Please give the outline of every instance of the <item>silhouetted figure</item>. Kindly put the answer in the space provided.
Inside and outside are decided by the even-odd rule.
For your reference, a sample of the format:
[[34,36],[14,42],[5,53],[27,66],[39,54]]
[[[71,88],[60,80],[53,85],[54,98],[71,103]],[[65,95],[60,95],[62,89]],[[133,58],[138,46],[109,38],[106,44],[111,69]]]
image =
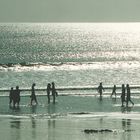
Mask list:
[[32,104],[32,103],[34,100],[36,104],[38,104],[35,93],[35,88],[33,88],[37,85],[34,83],[32,85],[31,94],[30,99],[31,97],[31,106]]
[[114,94],[116,99],[116,86],[115,84],[112,91],[111,98]]
[[126,106],[128,106],[128,102],[131,102],[133,106],[134,104],[131,99],[131,94],[129,84],[127,84],[126,87],[127,93],[126,102]]
[[98,93],[99,91],[100,97],[101,98],[104,88],[103,87],[101,82],[97,89]]
[[13,106],[14,108],[16,103],[18,107],[19,106],[20,98],[20,93],[19,86],[16,86],[16,89],[14,90],[13,99]]
[[48,83],[47,88],[47,93],[48,101],[48,105],[50,102],[50,97],[51,85],[52,84]]
[[56,83],[52,82],[52,90],[53,102],[55,105],[55,99],[58,94],[57,93],[55,88],[55,84]]
[[124,102],[126,102],[125,97],[125,87],[123,83],[122,85],[122,91],[121,96],[122,108],[124,106]]
[[12,86],[9,94],[9,104],[11,107],[11,104],[13,100],[14,92],[14,91]]

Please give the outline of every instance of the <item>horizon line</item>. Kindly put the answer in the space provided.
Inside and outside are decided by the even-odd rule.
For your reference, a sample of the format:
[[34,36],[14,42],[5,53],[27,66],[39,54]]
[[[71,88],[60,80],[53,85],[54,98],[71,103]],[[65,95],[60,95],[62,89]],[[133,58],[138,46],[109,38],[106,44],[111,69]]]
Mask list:
[[128,21],[109,21],[101,22],[97,21],[85,22],[74,22],[70,21],[70,22],[69,21],[63,22],[50,22],[52,21],[47,22],[18,22],[20,21],[16,22],[9,22],[11,21],[5,22],[1,22],[0,20],[0,24],[4,23],[2,24],[6,23],[6,24],[10,23],[8,24],[13,23],[22,23],[20,24],[25,23],[25,24],[28,23],[27,24],[31,23],[36,24],[43,24],[52,23],[52,24],[56,23],[140,23],[140,21],[130,21],[132,22]]

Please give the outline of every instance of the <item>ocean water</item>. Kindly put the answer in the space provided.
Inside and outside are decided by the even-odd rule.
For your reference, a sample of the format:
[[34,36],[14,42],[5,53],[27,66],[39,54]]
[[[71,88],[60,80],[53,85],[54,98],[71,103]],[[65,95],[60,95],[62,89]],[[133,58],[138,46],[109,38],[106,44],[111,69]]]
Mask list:
[[29,88],[33,82],[36,82],[38,88],[41,87],[46,87],[48,82],[54,81],[58,87],[63,86],[89,86],[98,85],[100,81],[108,85],[112,85],[114,84],[121,85],[122,83],[126,84],[126,83],[140,85],[140,71],[139,73],[140,65],[140,46],[140,23],[43,23],[22,23],[10,23],[6,24],[1,22],[0,27],[0,78],[0,88],[6,88],[18,85],[23,88],[25,87]]
[[[36,88],[46,88],[48,82],[54,81],[57,87],[94,87],[98,86],[99,82],[103,82],[104,87],[107,85],[112,86],[115,84],[121,86],[121,84],[140,85],[140,23],[0,23],[0,89],[9,89],[18,85],[21,88],[31,88],[32,83],[36,82]],[[47,99],[45,91],[40,92],[36,90],[36,94],[41,94],[41,96],[37,96],[40,105],[29,106],[30,100],[28,95],[31,91],[25,92],[21,92],[21,96],[20,108],[14,109],[9,107],[9,98],[2,95],[8,95],[8,92],[0,92],[1,97],[0,98],[0,134],[3,140],[23,140],[27,139],[36,140],[72,140],[92,140],[90,139],[100,140],[104,139],[109,140],[139,140],[140,138],[139,130],[140,116],[140,99],[139,95],[131,97],[135,104],[134,107],[132,106],[121,108],[120,94],[117,95],[117,99],[112,99],[108,96],[104,95],[101,101],[97,95],[93,96],[85,95],[86,92],[91,94],[96,91],[71,90],[73,91],[59,91],[60,93],[69,94],[69,96],[58,96],[56,104],[47,104]],[[85,134],[84,129],[95,129],[99,130],[104,129],[109,129],[114,131],[111,133],[105,133]],[[81,96],[73,96],[78,93]],[[139,89],[137,89],[136,93],[139,93]],[[22,96],[26,94],[28,96]]]

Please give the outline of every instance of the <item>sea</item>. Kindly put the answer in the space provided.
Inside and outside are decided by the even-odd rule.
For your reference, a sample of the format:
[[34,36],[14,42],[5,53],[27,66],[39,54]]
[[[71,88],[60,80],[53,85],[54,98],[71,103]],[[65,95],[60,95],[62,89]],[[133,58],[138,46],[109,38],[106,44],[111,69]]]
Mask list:
[[[110,140],[139,140],[140,136],[139,132],[140,126],[140,90],[138,87],[135,92],[139,93],[131,98],[135,103],[133,107],[130,103],[128,107],[121,107],[120,93],[116,98],[110,98],[111,90],[105,96],[103,92],[103,99],[99,98],[97,90],[92,91],[92,87],[98,87],[99,83],[102,82],[104,87],[113,87],[113,85],[121,86],[123,84],[129,84],[130,87],[140,85],[140,22],[136,23],[0,23],[0,135],[3,140],[46,140]],[[31,106],[30,103],[30,91],[21,91],[21,100],[19,108],[15,108],[9,107],[9,92],[3,90],[10,90],[11,87],[19,86],[20,89],[31,89],[31,84],[36,83],[36,89],[43,89],[47,88],[47,84],[53,82],[55,83],[56,88],[65,89],[58,92],[58,96],[55,104],[51,103],[47,104],[47,95],[46,91],[36,91],[38,103],[40,104]],[[98,133],[85,133],[85,130],[98,130]],[[77,86],[80,90],[64,90],[67,88],[76,88]],[[82,90],[83,87],[91,88],[91,90]],[[112,130],[108,132],[100,130]]]

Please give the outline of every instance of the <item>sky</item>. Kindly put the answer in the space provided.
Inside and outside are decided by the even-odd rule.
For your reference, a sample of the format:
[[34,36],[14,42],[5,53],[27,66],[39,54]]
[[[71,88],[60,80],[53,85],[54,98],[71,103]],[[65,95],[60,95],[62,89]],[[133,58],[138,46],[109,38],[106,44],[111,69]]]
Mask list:
[[140,0],[0,0],[0,22],[139,22],[140,20]]

